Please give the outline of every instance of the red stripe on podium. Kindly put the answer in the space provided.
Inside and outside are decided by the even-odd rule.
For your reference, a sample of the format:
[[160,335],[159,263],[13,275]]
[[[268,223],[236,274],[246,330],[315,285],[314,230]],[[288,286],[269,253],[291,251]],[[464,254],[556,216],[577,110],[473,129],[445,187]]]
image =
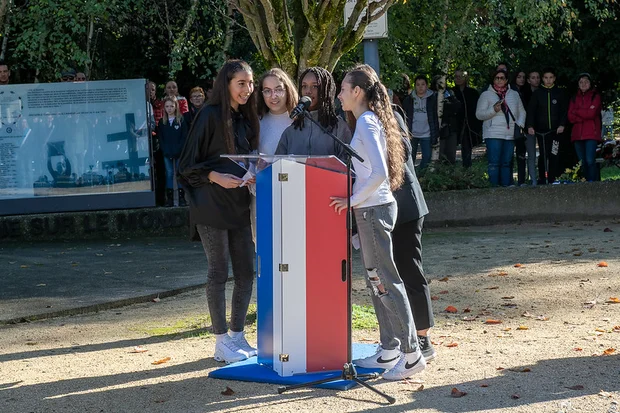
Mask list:
[[306,294],[307,373],[325,370],[340,370],[347,359],[347,285],[342,280],[342,260],[346,260],[346,215],[343,211],[339,216],[330,205],[330,196],[346,196],[346,175],[307,166],[306,171]]

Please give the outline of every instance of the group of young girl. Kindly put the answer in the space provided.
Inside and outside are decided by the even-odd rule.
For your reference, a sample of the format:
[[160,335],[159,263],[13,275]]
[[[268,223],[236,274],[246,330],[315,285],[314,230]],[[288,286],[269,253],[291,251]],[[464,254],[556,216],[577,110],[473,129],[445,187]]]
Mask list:
[[[250,345],[244,335],[244,326],[252,292],[254,247],[250,222],[252,197],[244,180],[245,169],[221,154],[258,154],[335,155],[344,160],[344,151],[330,137],[302,115],[291,121],[289,114],[296,104],[300,95],[310,97],[309,114],[325,128],[353,147],[365,161],[353,161],[356,176],[350,201],[356,219],[366,277],[380,328],[380,345],[373,356],[354,361],[358,366],[385,369],[384,378],[395,381],[424,370],[427,361],[436,356],[427,334],[433,322],[428,286],[422,270],[421,249],[421,230],[424,215],[428,212],[411,161],[411,148],[405,127],[399,128],[386,89],[371,66],[359,65],[347,72],[338,95],[343,110],[355,117],[354,134],[344,120],[337,116],[335,108],[336,84],[330,72],[320,67],[307,68],[300,77],[298,89],[284,71],[272,68],[260,78],[255,92],[254,74],[250,66],[242,60],[229,60],[220,70],[215,81],[211,98],[195,116],[180,155],[177,176],[189,202],[191,236],[202,242],[208,261],[206,290],[208,306],[216,339],[215,360],[228,363],[243,360],[256,354],[257,350]],[[230,323],[226,319],[225,287],[230,259],[234,277]],[[325,200],[338,213],[346,212],[347,199],[334,197]],[[400,236],[392,238],[392,231],[400,228]]]

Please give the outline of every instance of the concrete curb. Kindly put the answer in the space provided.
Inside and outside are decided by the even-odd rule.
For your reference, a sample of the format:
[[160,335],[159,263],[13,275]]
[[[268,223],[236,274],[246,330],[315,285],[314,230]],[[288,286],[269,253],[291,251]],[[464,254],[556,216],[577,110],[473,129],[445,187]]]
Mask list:
[[37,314],[30,316],[14,318],[15,319],[0,320],[0,326],[10,325],[30,322],[52,318],[77,315],[102,311],[111,309],[124,307],[129,305],[151,301],[156,298],[166,298],[201,288],[205,288],[206,284],[202,284],[194,285],[166,291],[122,299],[63,310]]

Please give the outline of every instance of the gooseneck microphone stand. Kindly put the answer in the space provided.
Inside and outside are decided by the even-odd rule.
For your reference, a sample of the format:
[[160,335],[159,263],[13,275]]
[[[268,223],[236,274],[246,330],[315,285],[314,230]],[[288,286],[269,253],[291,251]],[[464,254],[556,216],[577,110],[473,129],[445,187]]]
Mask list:
[[361,385],[383,397],[391,404],[395,403],[395,398],[390,396],[368,384],[365,380],[378,378],[380,374],[376,373],[357,374],[358,373],[352,361],[352,256],[352,210],[350,205],[352,174],[352,158],[355,158],[361,162],[364,162],[360,155],[348,144],[324,128],[320,123],[313,119],[309,112],[305,109],[300,113],[308,120],[320,128],[323,132],[331,137],[336,142],[344,148],[347,171],[347,210],[346,214],[347,238],[347,255],[345,268],[343,268],[342,276],[344,282],[346,279],[347,288],[347,359],[340,376],[335,376],[306,383],[279,387],[277,392],[281,394],[287,391],[301,388],[312,387],[321,384],[341,380],[346,380],[353,381]]

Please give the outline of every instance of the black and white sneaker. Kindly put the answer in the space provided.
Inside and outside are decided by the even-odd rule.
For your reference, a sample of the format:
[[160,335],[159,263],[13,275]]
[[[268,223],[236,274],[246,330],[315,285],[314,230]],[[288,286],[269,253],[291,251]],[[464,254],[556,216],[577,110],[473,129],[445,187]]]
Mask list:
[[399,359],[401,353],[399,349],[390,349],[392,350],[385,349],[378,345],[377,352],[373,355],[362,359],[354,360],[353,362],[357,367],[370,368],[390,369],[396,365]]
[[432,343],[429,336],[417,336],[420,348],[421,351],[424,357],[427,362],[433,360],[436,356],[436,352]]
[[398,363],[391,369],[383,374],[382,377],[387,380],[399,380],[407,378],[424,370],[426,366],[426,362],[420,350],[419,349],[411,353],[401,353]]

